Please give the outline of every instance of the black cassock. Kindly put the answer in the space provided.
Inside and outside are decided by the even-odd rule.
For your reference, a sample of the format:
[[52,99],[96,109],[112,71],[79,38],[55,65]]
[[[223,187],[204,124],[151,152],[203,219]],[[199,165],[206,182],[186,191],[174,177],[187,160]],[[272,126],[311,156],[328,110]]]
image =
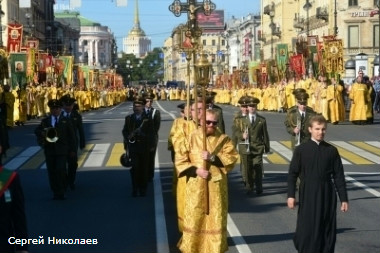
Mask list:
[[290,165],[288,177],[288,197],[295,197],[297,176],[300,178],[299,193],[299,201],[297,223],[296,231],[293,240],[295,246],[298,252],[307,253],[333,253],[336,240],[336,216],[337,200],[336,191],[342,202],[348,201],[343,167],[339,153],[335,147],[323,141],[319,145],[310,139],[308,142],[302,144],[295,149]]

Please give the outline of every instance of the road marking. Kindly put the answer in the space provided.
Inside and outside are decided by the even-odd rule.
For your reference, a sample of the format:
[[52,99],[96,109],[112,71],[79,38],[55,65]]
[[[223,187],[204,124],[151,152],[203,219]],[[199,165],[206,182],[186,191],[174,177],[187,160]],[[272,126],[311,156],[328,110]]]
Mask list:
[[[353,152],[351,152],[350,147],[348,147],[340,142],[341,141],[330,141],[338,150],[339,153],[341,157],[343,157],[353,163],[358,164],[368,164],[366,165],[374,164],[374,163],[368,160],[363,158],[359,155],[358,155]],[[350,145],[350,146],[354,147],[355,146]],[[343,148],[343,147],[347,147],[348,148]]]
[[84,164],[83,167],[101,167],[102,165],[108,150],[110,146],[110,143],[105,143],[107,144],[96,144],[93,149],[88,158]]
[[274,141],[270,141],[270,147],[278,153],[282,155],[284,157],[289,161],[291,161],[293,153],[291,149],[287,148],[286,146],[282,144],[283,142],[279,143],[281,142]]
[[377,148],[380,148],[380,142],[378,141],[366,141],[366,143],[373,146]]
[[230,236],[234,242],[238,252],[243,253],[250,253],[252,252],[244,239],[230,215],[228,213],[227,220],[227,229]]
[[5,164],[4,167],[10,170],[17,170],[17,169],[34,155],[41,149],[39,146],[31,146],[25,150],[20,154]]
[[[354,141],[350,141],[350,143],[360,148],[370,152],[373,154],[380,154],[380,148],[378,147],[373,146],[364,142]],[[380,161],[380,158],[379,159]]]
[[334,145],[339,146],[351,152],[360,156],[377,164],[380,164],[380,157],[373,154],[357,147],[353,145],[343,141],[331,141]]
[[155,166],[154,187],[154,191],[155,213],[156,233],[157,249],[157,253],[166,253],[170,252],[168,240],[165,213],[163,199],[163,195],[160,175],[159,164],[158,151],[155,158]]
[[366,191],[375,196],[376,197],[380,197],[380,192],[377,191],[371,188],[364,184],[359,182],[353,178],[349,176],[346,175],[346,180],[352,183],[356,186],[362,188]]
[[107,163],[106,164],[107,167],[119,167],[123,166],[120,164],[120,158],[123,153],[125,153],[124,146],[124,144],[122,143],[115,143],[112,149],[111,154],[109,158]]
[[94,144],[86,144],[85,148],[81,151],[78,157],[78,169],[82,166],[86,158],[94,146]]

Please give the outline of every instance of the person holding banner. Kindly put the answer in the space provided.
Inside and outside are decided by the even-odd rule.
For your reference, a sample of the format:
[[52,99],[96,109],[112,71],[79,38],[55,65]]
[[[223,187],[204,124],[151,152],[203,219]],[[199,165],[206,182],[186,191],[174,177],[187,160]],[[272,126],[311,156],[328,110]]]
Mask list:
[[[227,220],[228,206],[227,183],[227,173],[233,169],[238,159],[238,154],[231,139],[226,135],[221,133],[217,127],[219,116],[217,112],[213,109],[207,109],[205,117],[206,121],[200,123],[206,127],[205,136],[206,140],[203,139],[203,129],[199,128],[193,132],[190,137],[189,148],[175,153],[175,164],[179,178],[184,176],[187,180],[184,196],[183,234],[178,244],[179,249],[183,253],[221,253],[228,250],[227,237]],[[203,141],[206,141],[207,150],[203,150]],[[206,211],[207,202],[209,204]]]

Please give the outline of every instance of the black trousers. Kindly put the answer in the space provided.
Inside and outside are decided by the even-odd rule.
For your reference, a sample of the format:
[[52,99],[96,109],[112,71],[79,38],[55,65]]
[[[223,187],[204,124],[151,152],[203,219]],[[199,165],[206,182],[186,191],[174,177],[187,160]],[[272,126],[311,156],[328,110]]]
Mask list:
[[46,162],[50,187],[54,194],[54,195],[59,196],[64,195],[65,192],[67,187],[67,156],[65,155],[46,155],[45,158],[46,158]]
[[75,183],[77,169],[78,167],[78,158],[77,154],[74,156],[70,156],[70,154],[67,158],[67,172],[68,178],[67,176],[68,182],[68,184],[71,185]]

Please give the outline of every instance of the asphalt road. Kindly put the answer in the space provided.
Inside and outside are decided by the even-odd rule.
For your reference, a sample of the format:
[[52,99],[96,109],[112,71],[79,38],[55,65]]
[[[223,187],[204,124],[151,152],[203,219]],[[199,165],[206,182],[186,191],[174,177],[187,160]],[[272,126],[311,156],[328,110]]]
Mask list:
[[[124,117],[131,112],[131,102],[124,103],[112,108],[104,108],[94,111],[83,113],[87,142],[86,149],[81,153],[76,190],[67,192],[67,199],[63,201],[53,201],[47,178],[47,174],[42,151],[38,147],[33,131],[39,120],[32,120],[22,127],[16,127],[9,132],[12,146],[4,163],[6,167],[19,170],[25,194],[28,225],[30,238],[44,237],[44,243],[39,245],[30,245],[30,252],[103,252],[174,253],[179,252],[176,247],[179,237],[177,228],[174,198],[172,194],[172,178],[173,172],[170,154],[167,150],[167,138],[174,117],[179,116],[176,106],[181,101],[158,101],[153,105],[161,111],[162,119],[154,180],[149,186],[147,197],[132,198],[129,171],[121,166],[118,159],[123,151],[121,130],[124,122]],[[288,169],[291,153],[288,147],[290,141],[283,124],[285,114],[274,112],[261,112],[267,119],[273,154],[265,157],[264,195],[258,196],[246,196],[239,172],[239,164],[229,176],[229,206],[228,229],[229,253],[271,252],[282,253],[295,252],[292,239],[295,228],[296,211],[286,208],[286,173]],[[376,115],[375,125],[354,126],[349,122],[328,126],[326,140],[339,147],[344,163],[350,202],[350,211],[343,214],[338,211],[338,234],[336,248],[337,253],[380,252],[379,232],[380,214],[377,209],[380,203],[380,159],[379,116]],[[48,243],[48,237],[58,239],[95,239],[98,244],[74,245]],[[238,108],[222,104],[227,133],[230,133],[232,118]]]

